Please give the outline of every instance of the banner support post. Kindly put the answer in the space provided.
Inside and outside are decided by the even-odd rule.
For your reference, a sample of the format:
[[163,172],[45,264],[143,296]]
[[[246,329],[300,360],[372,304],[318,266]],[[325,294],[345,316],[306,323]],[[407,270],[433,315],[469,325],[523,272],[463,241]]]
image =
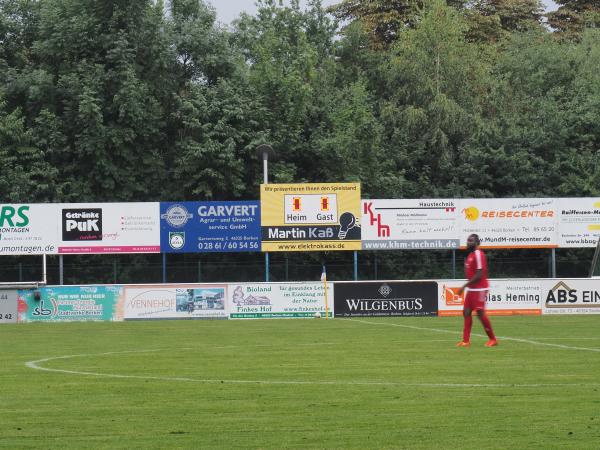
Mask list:
[[551,256],[552,260],[551,266],[552,278],[556,278],[557,277],[556,262],[556,248],[552,248]]
[[[263,180],[264,184],[268,184],[268,160],[269,156],[274,156],[274,151],[271,145],[266,144],[262,144],[257,147],[256,151],[259,157],[262,157],[263,165]],[[265,251],[265,282],[269,282],[269,253]]]
[[589,277],[592,278],[595,276],[595,269],[599,259],[600,249],[600,238],[597,243],[596,247],[592,261]]
[[354,281],[358,281],[358,253],[355,249],[354,252]]
[[63,256],[61,253],[59,256],[59,285],[64,285],[64,261]]
[[46,285],[47,283],[47,256],[45,252],[43,255],[43,271],[42,276],[43,284]]
[[328,320],[329,316],[328,300],[327,279],[325,262],[323,265],[321,279],[323,283],[324,292],[325,308],[325,319]]
[[269,282],[269,253],[267,252],[265,252],[265,282]]

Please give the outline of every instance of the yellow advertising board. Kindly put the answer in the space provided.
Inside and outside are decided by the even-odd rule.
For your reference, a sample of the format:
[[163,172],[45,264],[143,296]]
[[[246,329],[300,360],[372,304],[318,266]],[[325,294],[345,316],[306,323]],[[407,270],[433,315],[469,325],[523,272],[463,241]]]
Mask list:
[[328,251],[361,250],[360,206],[361,202],[360,183],[314,183],[312,184],[261,184],[261,219],[262,251],[274,252],[281,251]]

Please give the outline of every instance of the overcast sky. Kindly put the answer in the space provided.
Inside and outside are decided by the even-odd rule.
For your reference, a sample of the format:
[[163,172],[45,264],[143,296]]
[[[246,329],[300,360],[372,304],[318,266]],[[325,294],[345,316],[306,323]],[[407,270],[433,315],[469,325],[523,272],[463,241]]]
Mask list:
[[[217,10],[218,18],[219,21],[225,23],[230,23],[233,19],[237,18],[242,11],[245,11],[252,14],[256,11],[255,0],[209,0]],[[556,6],[552,0],[542,0],[542,3],[545,4],[547,9],[551,10],[556,9]],[[324,6],[326,6],[340,2],[340,0],[323,0],[322,2]],[[305,1],[301,1],[301,3],[306,3]]]

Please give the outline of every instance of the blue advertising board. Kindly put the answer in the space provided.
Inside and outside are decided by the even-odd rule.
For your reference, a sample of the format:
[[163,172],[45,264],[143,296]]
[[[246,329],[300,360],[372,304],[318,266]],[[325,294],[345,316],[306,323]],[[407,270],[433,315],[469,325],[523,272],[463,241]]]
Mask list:
[[261,247],[260,208],[260,201],[211,201],[209,202],[164,202],[160,204],[161,244],[161,252],[168,253],[222,252],[259,252]]

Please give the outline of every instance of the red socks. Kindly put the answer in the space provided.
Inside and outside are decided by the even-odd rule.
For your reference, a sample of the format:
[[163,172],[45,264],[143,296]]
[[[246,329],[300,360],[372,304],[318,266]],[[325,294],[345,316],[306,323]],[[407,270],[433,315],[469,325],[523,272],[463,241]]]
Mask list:
[[481,321],[486,333],[491,341],[496,339],[489,319],[485,314],[480,317]]
[[472,316],[470,315],[464,317],[463,339],[463,342],[470,342],[470,337],[472,325]]
[[[479,317],[484,329],[490,340],[494,340],[496,339],[493,331],[491,323],[488,317],[485,314]],[[470,337],[472,325],[473,320],[471,315],[464,317],[463,342],[470,342]]]

